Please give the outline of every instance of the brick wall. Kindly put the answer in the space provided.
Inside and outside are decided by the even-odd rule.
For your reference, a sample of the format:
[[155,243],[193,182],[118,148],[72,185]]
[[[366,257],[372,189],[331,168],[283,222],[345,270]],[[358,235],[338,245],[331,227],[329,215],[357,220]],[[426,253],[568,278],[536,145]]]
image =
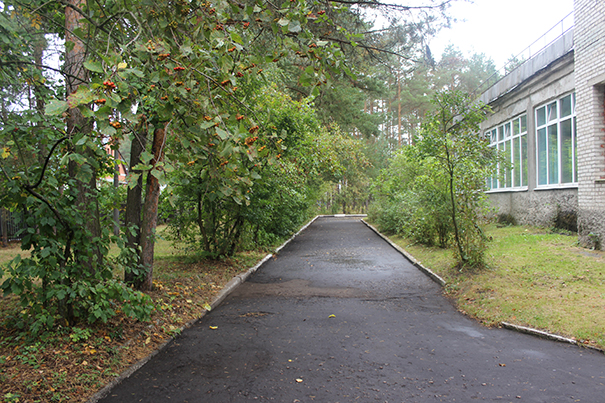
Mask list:
[[577,145],[579,186],[578,191],[578,221],[580,240],[586,244],[592,243],[594,238],[588,234],[599,234],[601,246],[605,245],[605,114],[605,2],[601,0],[574,0],[574,39],[577,129],[578,137]]

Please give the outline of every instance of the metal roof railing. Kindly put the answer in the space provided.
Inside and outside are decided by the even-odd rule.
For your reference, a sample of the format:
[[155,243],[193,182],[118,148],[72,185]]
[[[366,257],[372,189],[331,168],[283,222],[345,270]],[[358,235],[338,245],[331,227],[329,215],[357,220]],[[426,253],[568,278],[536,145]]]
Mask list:
[[574,27],[574,12],[572,11],[560,21],[551,28],[543,35],[512,58],[503,66],[494,73],[479,86],[473,93],[478,96],[514,70],[540,54],[551,45],[563,36]]

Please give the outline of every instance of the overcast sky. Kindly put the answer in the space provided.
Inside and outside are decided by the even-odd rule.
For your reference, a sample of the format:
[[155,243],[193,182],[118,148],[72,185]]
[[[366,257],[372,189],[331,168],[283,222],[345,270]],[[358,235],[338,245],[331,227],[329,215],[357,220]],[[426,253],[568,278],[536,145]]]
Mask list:
[[[431,51],[436,60],[440,59],[443,51],[448,44],[452,43],[466,54],[479,53],[484,53],[495,61],[498,68],[503,66],[511,55],[517,55],[548,31],[560,21],[573,11],[573,0],[474,0],[473,2],[455,1],[449,13],[458,20],[450,29],[444,29],[430,44]],[[537,44],[531,48],[545,46],[548,42]],[[566,20],[565,29],[571,24],[572,20]],[[559,35],[562,29],[557,28]]]

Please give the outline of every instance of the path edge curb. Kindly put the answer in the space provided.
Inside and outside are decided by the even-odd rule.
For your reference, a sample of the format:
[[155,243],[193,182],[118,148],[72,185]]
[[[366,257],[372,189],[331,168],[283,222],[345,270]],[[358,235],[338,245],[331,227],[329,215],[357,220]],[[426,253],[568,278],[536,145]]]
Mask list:
[[431,270],[422,265],[421,262],[416,259],[410,254],[379,231],[373,226],[364,220],[359,220],[362,222],[369,228],[396,250],[401,254],[408,260],[417,268],[442,287],[446,287],[446,281],[438,275]]
[[601,353],[605,354],[605,350],[593,346],[587,345],[579,341],[569,338],[555,334],[543,331],[528,327],[517,325],[511,323],[505,322],[500,322],[500,326],[503,328],[521,333],[527,334],[541,338],[550,340],[569,344],[588,349],[597,351]]
[[[555,334],[528,327],[513,324],[503,321],[498,324],[503,328],[545,339],[574,345],[578,347],[596,351],[605,354],[605,350],[585,344],[576,340]],[[444,287],[447,283],[442,278],[424,266],[410,254],[401,247],[397,245],[371,225],[364,220],[360,220],[404,256],[416,267],[422,271],[437,283]]]
[[[96,403],[101,399],[108,395],[113,388],[129,377],[135,372],[142,367],[156,355],[165,349],[176,337],[172,336],[148,355],[126,369],[119,375],[92,396],[86,403]],[[228,295],[232,292],[252,274],[256,271],[274,255],[268,254],[254,266],[245,272],[235,276],[229,281],[212,301],[210,305],[212,310],[219,306]],[[179,334],[184,330],[190,327],[205,316],[210,311],[206,310],[198,317],[191,320],[179,328],[175,333]]]
[[[323,217],[328,217],[330,216],[317,215],[302,227],[293,235],[275,250],[274,254],[268,254],[254,266],[243,273],[236,275],[229,281],[212,301],[210,305],[212,310],[219,306],[229,294],[230,294],[240,285],[244,282],[265,263],[282,249],[298,235],[312,224],[317,219]],[[108,395],[113,388],[129,377],[135,372],[142,367],[156,355],[162,351],[176,338],[173,336],[159,346],[148,355],[124,370],[119,376],[115,378],[92,396],[86,403],[96,403],[103,398]],[[207,310],[198,317],[191,320],[177,330],[177,334],[190,327],[205,316],[209,311]],[[129,344],[128,341],[125,345]]]

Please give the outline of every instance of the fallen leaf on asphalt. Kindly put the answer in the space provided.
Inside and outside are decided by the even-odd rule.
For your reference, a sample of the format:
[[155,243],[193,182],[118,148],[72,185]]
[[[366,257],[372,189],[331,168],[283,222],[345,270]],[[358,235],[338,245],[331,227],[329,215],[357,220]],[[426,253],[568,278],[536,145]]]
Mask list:
[[304,381],[302,379],[298,378],[296,380],[297,383],[301,383]]
[[218,329],[218,326],[209,326],[210,329],[214,330]]
[[506,364],[500,363],[499,362],[499,366],[504,367],[506,366]]
[[332,314],[328,316],[330,317],[328,318],[333,318],[337,317],[333,314]]

